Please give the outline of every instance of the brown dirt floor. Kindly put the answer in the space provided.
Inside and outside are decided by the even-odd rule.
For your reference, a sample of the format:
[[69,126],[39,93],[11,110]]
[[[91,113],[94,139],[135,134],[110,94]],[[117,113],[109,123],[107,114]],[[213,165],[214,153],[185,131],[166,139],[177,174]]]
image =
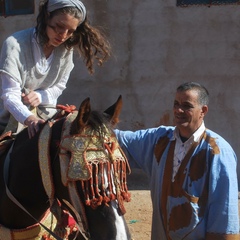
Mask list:
[[131,194],[131,201],[125,203],[125,207],[127,211],[125,217],[132,235],[132,240],[150,240],[151,236],[151,222],[152,208],[149,188],[148,184],[147,177],[141,170],[136,170],[134,169],[128,177],[128,188]]

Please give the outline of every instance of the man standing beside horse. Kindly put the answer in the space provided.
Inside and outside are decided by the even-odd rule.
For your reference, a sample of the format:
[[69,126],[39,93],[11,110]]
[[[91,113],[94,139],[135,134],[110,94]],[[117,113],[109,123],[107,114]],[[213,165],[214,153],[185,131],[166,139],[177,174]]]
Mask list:
[[209,94],[206,88],[198,83],[190,82],[181,85],[177,88],[173,107],[174,119],[177,127],[172,127],[162,126],[134,132],[128,131],[115,131],[120,142],[127,155],[131,165],[141,167],[149,177],[153,209],[152,222],[152,240],[176,240],[180,239],[189,240],[239,240],[238,191],[238,187],[236,170],[237,158],[232,148],[226,140],[216,133],[206,128],[204,124],[204,118],[208,111]]

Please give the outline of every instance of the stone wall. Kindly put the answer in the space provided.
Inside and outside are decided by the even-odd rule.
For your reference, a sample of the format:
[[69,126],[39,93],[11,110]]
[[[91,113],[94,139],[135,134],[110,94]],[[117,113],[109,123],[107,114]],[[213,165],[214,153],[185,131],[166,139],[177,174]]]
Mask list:
[[[89,0],[84,1],[92,24],[100,26],[104,29],[112,44],[113,52],[112,58],[101,68],[96,67],[96,73],[92,77],[88,74],[81,59],[75,55],[75,68],[72,73],[67,88],[59,101],[65,103],[79,105],[84,98],[90,97],[94,108],[103,110],[113,103],[121,93],[124,103],[119,128],[135,130],[141,128],[157,126],[161,124],[172,125],[172,108],[175,89],[180,84],[187,81],[196,81],[205,85],[211,93],[210,109],[206,119],[206,126],[222,135],[232,145],[240,159],[240,106],[239,102],[240,82],[240,33],[239,29],[240,21],[239,5],[213,6],[195,6],[184,8],[176,7],[176,0],[130,0],[121,1],[113,0],[109,1]],[[35,15],[0,18],[1,35],[0,42],[10,33],[19,29],[35,24]],[[240,166],[238,170],[240,175]]]

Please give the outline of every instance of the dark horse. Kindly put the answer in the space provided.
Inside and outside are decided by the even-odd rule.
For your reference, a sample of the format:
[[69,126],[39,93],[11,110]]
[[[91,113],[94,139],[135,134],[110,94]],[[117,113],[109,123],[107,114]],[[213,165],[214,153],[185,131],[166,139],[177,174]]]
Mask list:
[[[54,121],[44,124],[41,129],[31,140],[28,136],[27,128],[20,132],[15,139],[10,154],[2,153],[0,164],[0,240],[14,239],[17,234],[21,237],[15,239],[52,239],[56,238],[55,234],[62,239],[86,239],[106,240],[131,239],[127,225],[123,215],[125,213],[123,201],[129,201],[129,195],[126,184],[126,174],[129,170],[127,160],[119,146],[112,130],[112,126],[118,122],[118,117],[121,110],[122,100],[120,96],[116,102],[103,113],[91,110],[89,98],[83,101],[78,111],[73,111],[67,115],[62,108],[61,114],[66,114]],[[75,220],[74,230],[67,234],[65,228],[62,232],[61,227],[66,226],[70,218]],[[44,236],[33,227],[39,226],[40,221],[46,231]],[[43,219],[57,222],[55,230],[52,226],[45,225]],[[8,167],[4,174],[5,163],[9,159]],[[26,238],[22,237],[25,229],[30,230],[26,234]],[[49,210],[54,214],[50,214],[51,218],[46,217]],[[11,193],[17,201],[11,198]],[[8,178],[4,177],[7,171]],[[6,189],[10,191],[10,196]]]

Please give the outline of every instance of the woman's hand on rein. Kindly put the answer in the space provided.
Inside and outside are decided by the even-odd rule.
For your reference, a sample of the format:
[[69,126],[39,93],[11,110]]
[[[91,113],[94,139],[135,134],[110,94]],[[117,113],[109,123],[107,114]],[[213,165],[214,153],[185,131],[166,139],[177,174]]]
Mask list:
[[24,121],[24,123],[28,128],[28,132],[29,138],[31,138],[35,135],[38,130],[39,132],[39,125],[44,123],[45,121],[42,119],[35,117],[37,116],[31,115]]

